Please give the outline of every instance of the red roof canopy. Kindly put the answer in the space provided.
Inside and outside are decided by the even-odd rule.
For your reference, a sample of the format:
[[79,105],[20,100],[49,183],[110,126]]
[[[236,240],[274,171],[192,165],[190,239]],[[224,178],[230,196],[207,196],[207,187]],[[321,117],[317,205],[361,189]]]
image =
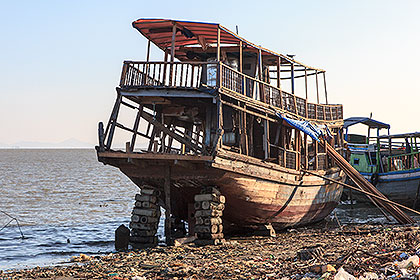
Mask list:
[[247,49],[261,50],[264,57],[268,56],[281,57],[282,59],[282,63],[294,63],[320,72],[324,72],[324,70],[310,67],[298,62],[287,56],[279,54],[249,42],[221,25],[214,23],[209,23],[184,21],[165,19],[138,19],[132,23],[133,27],[137,29],[142,34],[162,50],[165,50],[171,46],[172,40],[173,26],[175,25],[177,29],[175,37],[175,41],[176,57],[181,60],[187,60],[186,53],[178,51],[180,47],[199,45],[203,48],[207,47],[211,44],[217,44],[217,31],[220,27],[220,41],[221,45],[237,45],[241,42],[249,48]]

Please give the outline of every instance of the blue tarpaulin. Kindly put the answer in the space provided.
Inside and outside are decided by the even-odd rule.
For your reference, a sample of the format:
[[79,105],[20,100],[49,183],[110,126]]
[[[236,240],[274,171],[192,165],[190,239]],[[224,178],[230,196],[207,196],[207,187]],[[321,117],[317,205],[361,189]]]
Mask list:
[[284,120],[290,125],[298,129],[308,135],[315,140],[319,142],[321,137],[325,134],[323,132],[320,128],[313,125],[310,122],[302,120],[297,120],[289,118],[282,114],[278,112],[276,112],[276,114],[279,118]]

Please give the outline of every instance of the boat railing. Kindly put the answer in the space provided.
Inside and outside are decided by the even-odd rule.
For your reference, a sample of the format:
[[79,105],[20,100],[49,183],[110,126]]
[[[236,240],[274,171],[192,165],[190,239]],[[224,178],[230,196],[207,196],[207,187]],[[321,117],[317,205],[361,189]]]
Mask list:
[[201,87],[213,88],[217,88],[238,94],[246,96],[284,110],[298,117],[302,117],[307,119],[328,121],[341,120],[343,117],[343,109],[342,105],[319,104],[310,103],[305,99],[284,91],[268,83],[255,78],[251,77],[236,70],[223,63],[211,62],[152,62],[124,61],[120,83],[120,88],[125,89],[154,88],[170,88],[197,89]]
[[414,152],[387,156],[383,161],[387,163],[387,165],[388,165],[386,169],[388,172],[415,169],[420,167],[420,151],[416,151]]
[[342,105],[316,104],[307,102],[307,100],[290,93],[284,91],[268,83],[244,74],[220,62],[220,88],[239,94],[244,95],[282,109],[297,116],[309,119],[318,120],[341,120],[343,117],[343,109]]
[[290,169],[299,169],[297,168],[299,153],[296,151],[287,149],[280,147],[278,147],[279,153],[279,165]]
[[124,61],[120,82],[120,87],[124,89],[131,88],[154,87],[166,87],[189,88],[194,89],[198,88],[202,85],[203,77],[203,69],[208,65],[212,65],[216,69],[217,63],[197,62],[148,62],[128,61]]

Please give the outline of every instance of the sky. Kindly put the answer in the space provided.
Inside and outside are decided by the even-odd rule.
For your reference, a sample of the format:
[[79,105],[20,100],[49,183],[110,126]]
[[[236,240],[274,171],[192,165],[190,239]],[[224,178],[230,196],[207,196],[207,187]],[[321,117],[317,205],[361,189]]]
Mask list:
[[[115,88],[118,84],[123,60],[145,60],[147,41],[130,24],[138,18],[166,18],[220,23],[231,30],[237,25],[241,36],[254,43],[284,54],[296,54],[295,59],[308,65],[327,70],[328,102],[344,104],[344,117],[373,115],[375,119],[391,124],[391,133],[420,131],[417,121],[420,103],[420,85],[417,68],[420,63],[420,1],[388,1],[384,0],[344,1],[179,1],[58,1],[0,1],[0,143],[10,144],[22,141],[59,142],[72,138],[93,144],[97,143],[97,123],[108,120],[116,95]],[[151,59],[162,60],[162,55],[154,48]]]

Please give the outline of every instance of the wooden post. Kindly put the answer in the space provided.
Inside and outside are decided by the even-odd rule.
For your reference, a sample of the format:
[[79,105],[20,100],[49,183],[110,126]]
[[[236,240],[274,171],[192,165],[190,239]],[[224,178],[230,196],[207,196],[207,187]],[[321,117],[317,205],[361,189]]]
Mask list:
[[307,75],[307,69],[305,66],[305,100],[306,98],[305,102],[305,106],[306,118],[308,118],[308,92]]
[[130,147],[130,151],[133,152],[134,150],[136,138],[137,133],[139,124],[140,122],[142,112],[143,108],[143,106],[141,105],[139,105],[138,111],[133,128],[133,134]]
[[307,77],[307,69],[305,66],[305,97],[307,101],[308,99],[308,92]]
[[317,99],[317,104],[319,104],[319,94],[318,79],[318,72],[316,69],[316,76],[315,74],[316,78],[316,85]]
[[108,136],[107,141],[106,148],[109,150],[111,147],[113,136],[115,129],[116,124],[121,102],[122,100],[122,95],[117,90],[117,98],[116,103],[115,103],[113,112],[112,112],[109,124],[110,126],[109,134],[106,133],[104,134]]
[[246,106],[244,103],[244,110],[245,108],[244,115],[244,124],[245,140],[245,149],[246,155],[249,155],[248,140],[247,123],[247,119]]
[[280,108],[284,109],[283,106],[282,94],[281,87],[281,57],[278,57],[277,64],[277,86],[279,90],[279,95],[280,101],[279,99]]
[[172,245],[171,228],[171,198],[170,194],[171,180],[171,172],[170,167],[168,164],[165,168],[164,188],[165,198],[165,230],[166,244],[168,245]]
[[328,104],[327,90],[326,81],[326,76],[324,71],[323,73],[324,87],[325,92],[325,96],[326,104]]
[[305,151],[305,169],[308,169],[309,167],[309,162],[308,164],[309,159],[308,148],[307,134],[305,132],[304,134],[304,141],[305,149],[304,147]]
[[243,45],[242,41],[240,41],[239,46],[239,70],[242,74],[243,72]]
[[295,79],[294,72],[294,62],[292,62],[291,65],[291,90],[292,94],[295,94],[295,84],[294,77]]
[[171,56],[170,73],[169,82],[169,86],[172,86],[173,80],[173,70],[175,54],[175,48],[176,30],[176,25],[174,24],[172,28],[172,32],[171,47]]
[[301,138],[300,131],[297,129],[295,129],[295,138],[296,146],[295,144],[296,158],[296,167],[295,165],[296,170],[300,170],[301,156]]
[[221,45],[220,38],[220,28],[218,25],[217,30],[217,62],[220,62],[220,43]]
[[263,67],[262,54],[261,49],[258,49],[258,62],[259,82],[260,80],[259,85],[260,99],[262,102],[266,102],[263,88],[263,84],[261,83],[262,79],[262,65]]
[[263,120],[264,129],[263,142],[264,151],[265,155],[265,159],[268,159],[270,156],[270,150],[269,133],[269,122],[266,118],[265,120]]
[[212,118],[212,114],[211,110],[212,108],[211,106],[207,106],[206,109],[205,130],[205,145],[206,147],[210,147],[211,143],[211,127],[212,121],[211,123]]
[[146,61],[149,62],[150,54],[150,52],[151,42],[149,38],[148,42],[147,49]]
[[164,85],[166,85],[166,76],[168,57],[168,52],[169,51],[165,50],[164,55],[164,63],[163,74],[163,78],[162,80]]
[[277,88],[279,88],[280,90],[281,86],[281,74],[280,67],[281,61],[281,57],[278,57],[276,64],[277,62]]
[[223,142],[223,136],[224,132],[223,125],[223,105],[220,99],[220,97],[217,101],[217,106],[218,124],[217,128],[218,130],[218,141],[217,145],[220,147],[222,146]]
[[[240,41],[239,46],[239,69],[240,73],[243,73],[243,46],[242,41]],[[241,75],[240,76],[241,94],[246,95],[245,85],[244,82],[245,82],[244,77],[245,76]]]

